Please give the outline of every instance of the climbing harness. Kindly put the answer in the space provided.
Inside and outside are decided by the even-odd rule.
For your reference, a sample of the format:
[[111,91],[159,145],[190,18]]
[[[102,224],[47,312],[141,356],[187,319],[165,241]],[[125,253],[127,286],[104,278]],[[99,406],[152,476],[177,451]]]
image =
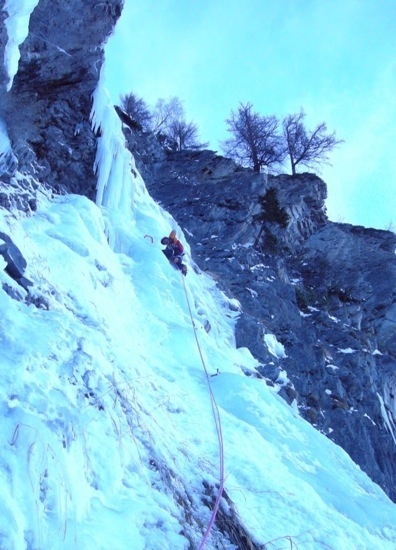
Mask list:
[[[220,416],[219,410],[210,383],[210,379],[202,353],[198,338],[196,329],[193,318],[184,278],[182,274],[181,276],[191,321],[197,346],[204,371],[210,395],[213,415],[215,422],[219,446],[219,490],[213,509],[210,521],[204,535],[204,538],[199,546],[198,550],[204,549],[206,543],[216,518],[224,488],[224,448]],[[216,374],[219,374],[218,368]]]

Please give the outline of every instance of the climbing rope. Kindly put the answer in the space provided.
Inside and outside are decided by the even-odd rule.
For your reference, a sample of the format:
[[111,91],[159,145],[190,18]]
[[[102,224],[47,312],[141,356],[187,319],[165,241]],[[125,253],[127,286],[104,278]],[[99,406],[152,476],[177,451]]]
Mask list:
[[203,356],[196,329],[194,322],[191,308],[185,283],[184,276],[181,274],[185,294],[191,321],[197,346],[204,371],[210,395],[213,415],[215,422],[219,446],[219,489],[212,513],[210,521],[204,535],[204,537],[198,549],[201,550],[204,548],[216,518],[224,488],[224,448],[220,416],[219,410],[210,383],[210,379]]

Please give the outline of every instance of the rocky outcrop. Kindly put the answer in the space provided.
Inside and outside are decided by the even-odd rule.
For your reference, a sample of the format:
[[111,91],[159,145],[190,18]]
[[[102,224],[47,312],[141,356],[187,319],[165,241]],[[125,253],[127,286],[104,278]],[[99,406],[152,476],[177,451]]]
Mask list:
[[[7,234],[0,231],[0,254],[6,262],[5,272],[19,285],[26,290],[33,284],[24,275],[27,264],[25,259],[19,249]],[[11,296],[19,298],[16,294],[14,289],[9,285],[3,285],[3,287]]]
[[[140,168],[152,196],[171,212],[188,236],[193,258],[201,270],[210,273],[227,293],[241,303],[242,311],[236,330],[237,345],[248,347],[261,364],[257,374],[280,387],[280,394],[319,430],[344,448],[369,476],[381,486],[396,501],[396,347],[396,260],[395,256],[396,238],[394,233],[329,222],[325,210],[326,184],[314,174],[273,177],[255,173],[209,151],[185,152],[161,154],[152,151],[151,155],[138,155]],[[261,199],[271,187],[276,189],[280,209],[288,214],[287,226],[260,218]],[[134,146],[139,147],[139,137],[135,137]],[[261,229],[262,237],[256,241]]]
[[[40,0],[31,15],[28,36],[20,47],[21,59],[11,89],[7,93],[4,71],[0,95],[1,117],[5,120],[13,154],[14,164],[2,170],[1,183],[1,204],[8,207],[12,204],[31,210],[29,202],[34,199],[35,191],[29,184],[28,177],[23,181],[23,174],[34,174],[36,180],[57,192],[76,192],[94,198],[96,180],[93,170],[96,147],[96,138],[91,128],[90,117],[92,105],[92,94],[98,81],[104,57],[103,46],[121,13],[123,0],[108,0],[101,2],[90,0],[73,0],[66,2],[54,2],[50,0]],[[25,188],[26,200],[18,205],[15,196],[20,195],[21,184]],[[5,44],[3,26],[0,45],[4,50]],[[19,178],[14,178],[17,169]]]

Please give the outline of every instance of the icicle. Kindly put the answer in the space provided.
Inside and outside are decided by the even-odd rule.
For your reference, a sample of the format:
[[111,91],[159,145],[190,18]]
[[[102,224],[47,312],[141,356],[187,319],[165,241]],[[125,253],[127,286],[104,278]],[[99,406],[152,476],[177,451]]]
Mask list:
[[377,391],[377,396],[379,400],[380,404],[381,412],[384,422],[388,430],[392,437],[395,444],[396,444],[396,427],[391,416],[390,415],[387,411],[382,397]]
[[102,76],[94,93],[94,102],[91,117],[92,125],[95,132],[100,134],[94,168],[98,175],[96,203],[100,206],[121,211],[126,214],[130,214],[134,191],[133,172],[135,171],[133,157],[125,146],[125,139],[122,132],[121,122],[116,114],[107,90],[102,85]]
[[4,63],[8,76],[7,92],[11,89],[14,77],[18,70],[18,65],[20,57],[19,46],[28,36],[30,16],[34,9],[37,5],[39,0],[6,0],[3,11],[9,14],[5,21],[5,26],[7,30],[8,40],[5,48]]

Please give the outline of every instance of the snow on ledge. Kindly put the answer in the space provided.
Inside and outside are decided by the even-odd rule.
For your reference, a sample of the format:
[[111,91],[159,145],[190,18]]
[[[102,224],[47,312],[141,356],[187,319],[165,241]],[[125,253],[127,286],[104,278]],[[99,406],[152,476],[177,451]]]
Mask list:
[[356,352],[357,351],[351,348],[346,348],[342,349],[340,348],[339,347],[338,352],[346,354],[351,354]]
[[276,357],[280,359],[282,358],[286,358],[287,356],[285,352],[284,346],[277,340],[275,335],[271,334],[265,334],[264,336],[264,340],[269,352]]

